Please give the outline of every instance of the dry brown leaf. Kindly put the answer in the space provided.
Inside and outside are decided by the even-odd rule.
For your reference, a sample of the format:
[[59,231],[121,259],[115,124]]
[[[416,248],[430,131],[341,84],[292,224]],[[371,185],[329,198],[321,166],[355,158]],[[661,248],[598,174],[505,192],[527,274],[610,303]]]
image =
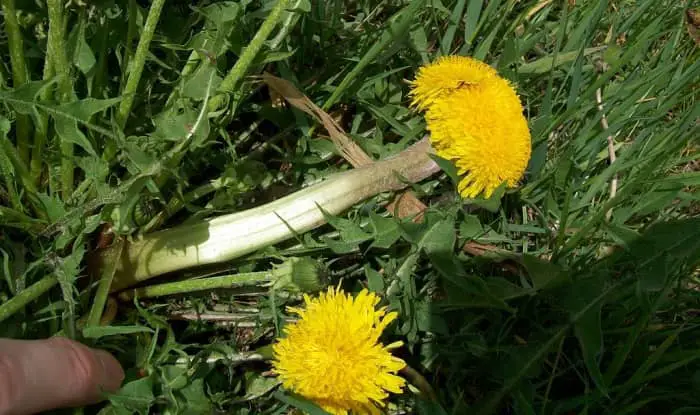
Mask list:
[[[286,99],[291,105],[308,114],[321,123],[328,132],[331,140],[339,150],[342,156],[355,168],[364,166],[374,162],[352,139],[347,136],[340,125],[327,113],[315,104],[292,84],[285,80],[274,76],[268,73],[263,73],[263,81],[279,95]],[[387,207],[390,213],[402,218],[414,216],[414,221],[422,221],[422,213],[427,207],[410,191],[405,191],[396,195]]]
[[264,82],[279,95],[285,99],[294,107],[310,115],[324,126],[328,132],[331,140],[337,147],[343,157],[354,167],[359,167],[373,163],[373,161],[358,145],[345,134],[342,128],[335,120],[335,119],[315,104],[292,84],[285,80],[274,76],[265,72],[262,76]]

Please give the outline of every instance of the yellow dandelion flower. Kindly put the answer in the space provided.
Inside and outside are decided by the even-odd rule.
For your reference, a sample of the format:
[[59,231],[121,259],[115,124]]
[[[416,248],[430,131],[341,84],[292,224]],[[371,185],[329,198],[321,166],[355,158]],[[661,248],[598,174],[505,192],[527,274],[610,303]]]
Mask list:
[[304,295],[305,307],[288,309],[300,317],[298,321],[285,326],[285,336],[273,346],[274,356],[273,366],[284,387],[314,402],[331,414],[379,414],[384,400],[392,393],[401,393],[405,380],[395,374],[406,365],[403,361],[391,354],[391,349],[401,346],[401,341],[385,346],[378,341],[382,332],[398,315],[393,312],[386,313],[386,308],[376,308],[380,298],[364,289],[355,298],[339,289],[330,288],[315,298]]
[[426,113],[427,127],[431,135],[431,141],[437,155],[454,162],[462,179],[457,187],[462,196],[472,198],[482,194],[488,198],[498,186],[505,182],[510,187],[516,187],[526,168],[531,155],[531,139],[529,130],[518,95],[508,81],[500,77],[494,69],[484,63],[468,57],[451,56],[441,58],[429,65],[420,69],[412,87],[412,104]]

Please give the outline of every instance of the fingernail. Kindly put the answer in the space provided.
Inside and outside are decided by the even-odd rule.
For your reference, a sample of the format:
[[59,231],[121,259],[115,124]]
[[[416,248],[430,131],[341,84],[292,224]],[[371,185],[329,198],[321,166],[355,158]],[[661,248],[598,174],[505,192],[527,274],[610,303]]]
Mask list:
[[123,369],[117,360],[110,354],[102,350],[95,350],[95,354],[100,363],[103,370],[102,375],[102,386],[106,392],[115,392],[120,388],[125,376]]

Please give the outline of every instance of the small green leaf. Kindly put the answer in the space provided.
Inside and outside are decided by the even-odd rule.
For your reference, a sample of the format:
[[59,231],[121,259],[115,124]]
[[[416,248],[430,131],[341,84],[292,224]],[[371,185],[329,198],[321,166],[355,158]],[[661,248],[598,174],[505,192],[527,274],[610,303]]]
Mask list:
[[209,65],[202,65],[194,74],[193,76],[186,81],[183,87],[183,95],[186,97],[197,100],[203,100],[207,95],[207,88],[209,87],[210,77],[214,77],[211,84],[211,90],[216,90],[223,80],[220,76],[216,75],[216,67]]
[[372,247],[383,249],[387,249],[394,245],[401,235],[399,225],[395,219],[383,217],[375,213],[371,213],[369,218],[374,229]]
[[384,281],[384,277],[380,273],[373,269],[368,266],[370,265],[365,265],[364,270],[367,277],[368,283],[368,287],[370,291],[378,293],[383,293],[385,286]]
[[456,165],[451,161],[442,158],[434,154],[430,154],[430,156],[447,176],[448,176],[456,189],[460,181],[460,177]]
[[84,74],[87,74],[93,68],[96,63],[96,59],[94,54],[85,37],[85,24],[81,22],[71,35],[70,43],[74,45],[75,48],[73,52],[72,61],[75,66]]
[[469,240],[475,239],[483,235],[485,231],[478,217],[474,215],[466,215],[463,221],[459,225],[459,231],[460,237]]
[[145,415],[149,414],[149,410],[155,401],[155,397],[153,391],[153,382],[150,376],[144,378],[132,381],[126,384],[115,394],[109,396],[110,401],[117,414],[128,413]]
[[486,210],[493,213],[498,212],[501,206],[501,201],[504,195],[505,195],[506,187],[505,183],[503,183],[493,191],[492,195],[487,199],[480,198],[472,199],[468,198],[464,199],[464,204],[472,205],[477,206]]

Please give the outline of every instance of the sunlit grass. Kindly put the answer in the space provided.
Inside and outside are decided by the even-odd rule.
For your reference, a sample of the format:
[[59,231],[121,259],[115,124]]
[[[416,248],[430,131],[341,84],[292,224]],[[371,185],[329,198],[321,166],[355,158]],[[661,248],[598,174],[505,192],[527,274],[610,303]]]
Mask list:
[[[532,156],[520,187],[497,189],[491,199],[460,199],[454,168],[438,159],[444,171],[409,188],[428,207],[420,221],[383,208],[392,195],[385,192],[325,218],[327,224],[227,261],[177,271],[151,283],[170,283],[187,278],[262,275],[294,258],[313,262],[323,282],[356,293],[364,287],[380,295],[398,319],[385,329],[385,340],[405,343],[396,353],[409,365],[401,373],[413,387],[390,400],[390,413],[462,414],[467,413],[561,414],[566,413],[694,413],[698,408],[697,264],[700,257],[698,210],[698,48],[686,12],[693,2],[673,0],[606,1],[478,0],[377,1],[189,1],[35,2],[3,0],[0,81],[0,336],[32,338],[63,334],[112,351],[128,370],[124,392],[90,411],[161,413],[172,411],[278,414],[295,407],[322,414],[315,406],[281,388],[269,371],[270,346],[292,317],[284,307],[299,304],[299,293],[262,280],[229,288],[190,292],[167,284],[169,295],[119,302],[115,315],[109,293],[118,258],[145,234],[182,225],[197,229],[199,221],[258,207],[351,168],[320,123],[268,88],[258,75],[266,71],[291,82],[354,140],[372,161],[387,158],[419,141],[427,131],[423,115],[410,107],[410,83],[420,66],[448,54],[471,56],[488,63],[513,84],[521,98],[532,137]],[[178,236],[196,244],[206,240],[207,231]],[[230,245],[246,236],[231,234]]]

